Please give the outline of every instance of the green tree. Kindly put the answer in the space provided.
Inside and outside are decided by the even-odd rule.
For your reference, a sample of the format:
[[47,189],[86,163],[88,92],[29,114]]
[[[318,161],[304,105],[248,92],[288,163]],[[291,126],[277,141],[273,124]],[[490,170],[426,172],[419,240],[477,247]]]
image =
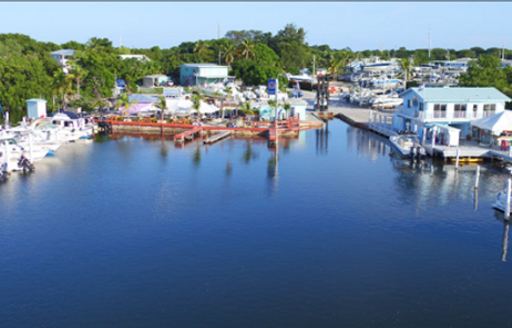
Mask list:
[[275,52],[267,46],[263,44],[256,44],[254,47],[254,57],[250,59],[240,59],[234,62],[232,66],[232,70],[234,75],[239,78],[247,85],[259,85],[266,84],[269,78],[276,77],[282,74],[283,72],[279,64],[279,59]]
[[410,57],[405,57],[400,59],[400,66],[402,70],[403,74],[404,84],[407,88],[407,83],[409,80],[409,76],[412,69],[413,63],[413,62]]
[[200,94],[196,92],[195,91],[192,95],[192,107],[195,111],[196,110],[198,116],[200,117],[201,115],[200,106],[201,108],[201,102],[202,98]]
[[273,37],[270,43],[271,48],[276,52],[279,57],[282,67],[287,71],[293,73],[298,73],[301,68],[306,67],[310,60],[310,52],[305,40],[305,36],[306,34],[303,28],[298,28],[293,24],[287,24],[284,28],[277,33],[275,37]]
[[510,83],[507,79],[507,71],[501,68],[501,60],[497,57],[492,55],[482,55],[478,60],[469,62],[469,67],[466,73],[462,74],[459,81],[461,86],[482,87],[495,87],[501,91],[511,96],[511,90]]
[[160,96],[158,99],[157,104],[156,102],[156,107],[160,109],[160,120],[163,120],[164,115],[164,111],[167,107],[167,105],[166,100],[164,96]]

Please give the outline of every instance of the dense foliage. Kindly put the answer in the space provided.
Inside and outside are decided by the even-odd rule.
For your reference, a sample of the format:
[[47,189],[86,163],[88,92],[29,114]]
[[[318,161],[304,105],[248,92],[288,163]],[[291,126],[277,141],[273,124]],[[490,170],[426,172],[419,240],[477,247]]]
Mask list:
[[470,62],[467,73],[462,75],[460,79],[460,85],[466,86],[495,87],[508,95],[512,95],[512,67],[502,68],[500,59],[498,57],[490,55],[481,55],[478,60]]
[[[25,101],[30,98],[45,98],[51,111],[70,106],[79,106],[87,110],[107,105],[106,101],[112,97],[116,79],[125,79],[129,93],[136,91],[136,84],[144,75],[161,73],[169,75],[178,82],[180,64],[198,62],[216,63],[231,66],[230,73],[248,85],[264,84],[268,78],[280,76],[285,72],[298,73],[301,68],[308,67],[325,68],[333,75],[340,74],[351,59],[375,56],[383,58],[399,57],[405,70],[410,70],[411,63],[420,64],[429,61],[428,49],[409,50],[403,47],[389,50],[367,50],[356,52],[349,49],[333,49],[327,45],[309,45],[306,41],[306,30],[289,24],[275,34],[254,30],[228,31],[223,38],[182,43],[178,46],[165,49],[156,46],[148,49],[131,49],[124,47],[114,47],[110,40],[102,38],[93,38],[84,44],[72,40],[61,45],[36,41],[27,36],[18,34],[0,34],[0,103],[3,109],[10,111],[13,120],[19,120],[25,113]],[[461,77],[461,84],[469,86],[495,86],[508,94],[512,95],[512,68],[501,69],[500,62],[501,48],[473,48],[460,50],[433,48],[430,53],[430,60],[441,60],[468,57],[478,59],[471,64],[467,74]],[[70,70],[67,75],[49,54],[58,49],[76,49],[75,57],[70,63]],[[144,54],[151,60],[121,59],[119,54]],[[504,58],[512,58],[512,50],[504,50]]]

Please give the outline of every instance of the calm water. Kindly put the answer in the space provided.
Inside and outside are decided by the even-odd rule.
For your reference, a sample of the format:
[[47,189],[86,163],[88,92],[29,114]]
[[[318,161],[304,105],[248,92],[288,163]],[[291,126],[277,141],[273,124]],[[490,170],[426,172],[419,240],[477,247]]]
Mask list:
[[512,327],[512,263],[503,261],[503,244],[507,227],[490,206],[504,182],[505,171],[487,165],[482,173],[477,205],[471,189],[474,171],[455,172],[451,166],[416,166],[389,156],[390,148],[383,139],[333,120],[327,131],[309,131],[289,143],[280,145],[277,166],[274,153],[263,141],[229,140],[207,147],[190,144],[179,150],[171,142],[128,137],[65,147],[57,157],[41,162],[35,175],[15,178],[0,187],[0,327],[399,327]]

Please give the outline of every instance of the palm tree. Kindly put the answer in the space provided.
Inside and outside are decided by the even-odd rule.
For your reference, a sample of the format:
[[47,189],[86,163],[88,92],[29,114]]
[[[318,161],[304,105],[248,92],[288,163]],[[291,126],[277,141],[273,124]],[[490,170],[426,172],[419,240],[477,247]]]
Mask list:
[[278,119],[277,114],[278,116],[277,109],[278,111],[277,104],[277,100],[270,99],[269,101],[268,99],[268,105],[272,108],[274,109],[275,115],[275,121],[279,120]]
[[78,65],[75,61],[71,61],[71,73],[73,77],[76,87],[76,93],[80,98],[80,85],[81,81],[85,74],[85,72],[79,64]]
[[330,75],[335,77],[338,74],[340,70],[348,65],[350,61],[353,57],[353,55],[350,51],[343,50],[338,52],[335,55],[331,56],[329,63],[328,72]]
[[236,53],[236,49],[234,45],[233,44],[229,44],[224,47],[223,48],[224,60],[227,65],[231,65],[234,62]]
[[210,50],[207,44],[203,41],[198,41],[195,45],[194,50],[194,54],[198,57],[200,61],[206,61],[207,58],[210,54]]
[[192,108],[195,109],[199,117],[200,117],[201,113],[200,111],[201,103],[201,98],[202,98],[200,94],[198,93],[194,93],[192,96]]
[[166,100],[164,96],[160,96],[158,99],[157,104],[156,102],[156,107],[160,109],[160,120],[163,120],[163,115],[164,111],[167,107],[167,105]]
[[285,102],[283,106],[283,107],[286,112],[288,118],[290,115],[291,108],[291,104],[287,102]]
[[242,58],[247,59],[253,58],[255,54],[255,46],[252,41],[246,39],[242,41],[239,46],[239,54]]
[[[226,87],[224,90],[224,91],[226,94],[226,99],[228,98],[232,99],[232,95],[233,91],[231,87]],[[224,120],[224,109],[222,112],[222,117]]]
[[126,115],[128,111],[128,108],[130,104],[130,101],[127,93],[122,93],[124,94],[121,94],[116,103],[116,107],[117,109],[124,108],[123,110],[123,114]]
[[65,93],[66,85],[65,74],[61,71],[63,70],[57,70],[54,75],[53,78],[53,85],[52,89],[54,90],[54,97],[57,96],[55,97],[61,98],[61,107],[64,108],[65,106]]
[[407,88],[407,82],[409,78],[410,71],[412,70],[412,62],[411,58],[406,57],[400,59],[400,65],[403,72],[404,83],[404,87]]
[[248,101],[241,103],[240,109],[245,113],[251,112],[252,108],[251,103]]

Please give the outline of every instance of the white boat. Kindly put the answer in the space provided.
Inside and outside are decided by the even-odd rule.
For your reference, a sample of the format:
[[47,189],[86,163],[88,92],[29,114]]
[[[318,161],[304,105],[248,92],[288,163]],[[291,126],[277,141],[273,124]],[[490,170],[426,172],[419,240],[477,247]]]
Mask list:
[[387,96],[383,95],[385,96],[378,96],[371,99],[370,103],[372,108],[377,109],[392,109],[397,107],[403,104],[403,99],[398,97]]
[[31,126],[30,127],[24,126],[18,126],[4,131],[5,135],[13,137],[16,141],[18,145],[22,146],[26,150],[32,149],[33,157],[32,155],[32,160],[36,161],[42,158],[49,153],[55,153],[62,143],[58,141],[55,135],[56,130],[54,131],[46,129],[37,129]]
[[60,112],[47,119],[53,124],[59,128],[58,132],[58,136],[61,142],[71,142],[75,141],[79,139],[87,139],[91,138],[94,132],[94,124],[88,122],[83,118],[77,116],[76,114],[68,112]]
[[397,151],[403,157],[411,155],[411,150],[413,150],[413,154],[420,155],[424,156],[426,154],[425,150],[421,145],[417,136],[410,134],[405,135],[391,136],[389,139],[393,149]]
[[[19,145],[13,137],[6,135],[2,135],[0,138],[0,165],[6,162],[7,166],[7,172],[16,171],[21,169],[18,164],[18,162],[22,156],[29,157],[29,152]],[[33,151],[33,156],[40,156],[44,157],[47,154],[42,155],[44,151],[39,152],[39,150]],[[32,163],[33,159],[29,158]]]

